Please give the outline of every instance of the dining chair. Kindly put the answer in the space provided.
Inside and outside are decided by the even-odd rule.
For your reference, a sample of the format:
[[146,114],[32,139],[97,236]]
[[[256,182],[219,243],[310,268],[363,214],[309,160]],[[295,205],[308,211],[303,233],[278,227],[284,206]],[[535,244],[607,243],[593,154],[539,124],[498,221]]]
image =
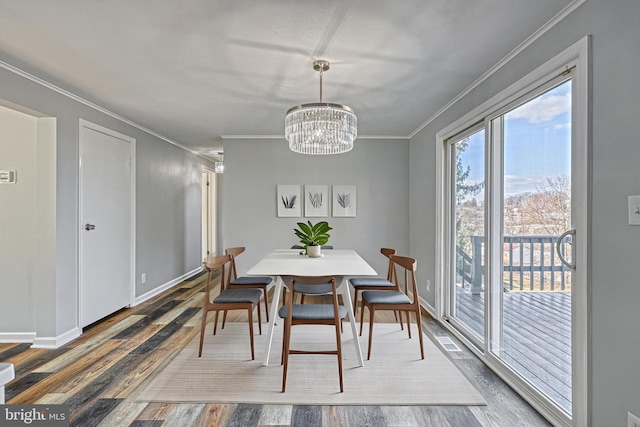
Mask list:
[[[247,310],[250,337],[252,361],[255,359],[253,332],[253,310],[257,306],[259,332],[261,335],[261,312],[259,303],[262,293],[260,289],[230,289],[225,278],[225,267],[232,262],[231,254],[223,256],[210,256],[205,259],[204,267],[207,271],[207,276],[200,334],[199,357],[201,357],[203,348],[204,334],[207,322],[207,316],[210,311],[215,311],[215,315],[213,335],[216,335],[219,310],[237,310]],[[220,272],[220,294],[211,301],[210,296],[210,291],[212,276],[219,268]]]
[[372,277],[356,277],[349,279],[349,282],[354,289],[353,309],[354,315],[356,314],[358,297],[359,292],[367,290],[394,290],[399,291],[397,276],[393,261],[392,263],[390,256],[396,254],[396,250],[389,248],[381,248],[380,252],[389,259],[387,274],[386,278]]
[[[304,304],[305,295],[315,296],[320,295],[327,295],[331,294],[331,287],[329,283],[325,284],[325,286],[308,286],[304,283],[296,283],[293,289],[294,295],[294,299],[296,293],[301,295],[300,299],[300,303]],[[333,245],[324,245],[320,248],[323,250],[333,250]],[[287,287],[283,287],[283,306],[286,299]],[[291,249],[304,249],[304,247],[299,245],[293,245]]]
[[261,289],[263,293],[266,316],[267,323],[269,320],[269,311],[267,291],[269,286],[273,282],[273,278],[268,276],[247,276],[237,277],[237,273],[235,259],[236,257],[245,251],[245,247],[234,247],[225,249],[225,254],[231,255],[231,267],[229,275],[229,289],[240,288],[254,288]]
[[[278,314],[280,318],[284,319],[284,331],[282,357],[281,362],[283,366],[282,392],[285,393],[289,359],[290,354],[313,354],[336,355],[338,362],[340,393],[344,390],[343,384],[342,353],[340,324],[347,314],[347,308],[338,304],[337,289],[335,277],[327,276],[319,276],[307,277],[293,276],[287,284],[290,290],[286,304],[279,309]],[[296,325],[331,325],[335,326],[336,350],[297,350],[291,349],[291,328]],[[303,283],[309,286],[325,286],[328,282],[331,286],[332,304],[294,304],[294,296],[293,289],[296,283]]]
[[[410,313],[415,313],[416,321],[418,328],[421,356],[424,360],[424,353],[421,318],[419,299],[416,276],[416,260],[412,258],[395,255],[389,256],[394,268],[397,266],[403,271],[404,292],[401,290],[367,290],[362,292],[362,305],[360,331],[360,335],[362,335],[364,315],[364,308],[367,307],[370,313],[369,320],[368,360],[370,359],[373,337],[373,329],[375,312],[382,310],[392,310],[407,313],[407,327],[409,338],[411,338],[411,334]],[[409,297],[409,281],[411,284],[411,294],[412,298]],[[396,285],[401,285],[397,281]]]

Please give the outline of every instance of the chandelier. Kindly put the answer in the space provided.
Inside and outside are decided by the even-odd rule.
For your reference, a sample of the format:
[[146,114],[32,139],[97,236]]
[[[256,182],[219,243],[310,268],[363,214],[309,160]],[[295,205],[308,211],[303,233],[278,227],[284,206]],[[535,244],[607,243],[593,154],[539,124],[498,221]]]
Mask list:
[[223,152],[218,152],[220,159],[214,162],[214,173],[219,174],[223,174],[224,172]]
[[289,143],[289,147],[292,151],[303,154],[320,155],[340,154],[350,151],[353,147],[353,143],[357,136],[357,119],[353,110],[345,105],[322,102],[322,81],[323,73],[329,69],[330,63],[325,60],[318,60],[313,63],[314,70],[318,71],[320,76],[320,102],[304,104],[292,107],[287,111],[285,119],[285,137]]

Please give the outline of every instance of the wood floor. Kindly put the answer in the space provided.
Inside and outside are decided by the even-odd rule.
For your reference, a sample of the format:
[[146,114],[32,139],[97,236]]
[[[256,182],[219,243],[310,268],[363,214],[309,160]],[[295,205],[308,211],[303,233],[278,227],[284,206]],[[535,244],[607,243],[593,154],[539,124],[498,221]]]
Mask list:
[[[190,279],[138,307],[123,310],[84,330],[83,336],[56,350],[31,349],[29,344],[0,344],[0,361],[15,364],[16,379],[6,386],[7,404],[61,403],[69,405],[71,425],[83,427],[97,426],[138,427],[175,426],[305,426],[421,426],[452,427],[545,426],[549,424],[472,354],[461,346],[461,351],[445,353],[483,394],[488,406],[309,406],[285,405],[140,403],[135,401],[136,390],[150,380],[154,374],[199,332],[204,279],[203,275]],[[447,332],[430,318],[423,318],[426,335],[435,342],[435,336],[448,336]],[[242,321],[247,318],[237,314],[229,317],[228,321]],[[379,321],[392,321],[393,313],[384,318],[381,312]]]

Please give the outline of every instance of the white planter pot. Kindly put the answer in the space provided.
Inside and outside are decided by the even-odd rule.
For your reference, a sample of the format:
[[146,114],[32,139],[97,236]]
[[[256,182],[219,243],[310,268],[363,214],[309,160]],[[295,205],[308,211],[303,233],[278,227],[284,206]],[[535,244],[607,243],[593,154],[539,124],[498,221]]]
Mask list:
[[319,245],[313,246],[309,245],[308,247],[307,245],[307,255],[310,257],[320,257],[321,255],[321,246]]

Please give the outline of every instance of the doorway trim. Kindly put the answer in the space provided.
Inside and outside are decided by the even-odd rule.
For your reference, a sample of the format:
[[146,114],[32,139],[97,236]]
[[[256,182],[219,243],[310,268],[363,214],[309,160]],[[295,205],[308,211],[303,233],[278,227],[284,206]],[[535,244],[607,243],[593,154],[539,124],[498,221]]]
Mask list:
[[82,330],[81,321],[81,291],[82,293],[81,272],[83,251],[81,227],[82,213],[82,204],[83,200],[82,195],[83,186],[82,177],[82,167],[80,153],[81,140],[83,133],[83,128],[89,129],[130,143],[130,159],[131,163],[130,184],[130,232],[129,241],[130,261],[129,284],[129,306],[135,306],[136,262],[136,208],[135,204],[136,198],[136,160],[135,156],[136,148],[136,139],[105,127],[96,124],[80,118],[78,130],[78,185],[77,189],[78,199],[78,256],[77,275],[78,279],[77,300],[77,324],[80,331]]
[[[589,68],[590,36],[586,36],[536,69],[468,113],[436,134],[436,226],[435,317],[447,329],[464,343],[509,385],[513,387],[542,414],[556,425],[586,427],[590,418],[588,389],[589,341],[591,327],[588,312],[590,281],[590,225],[589,214],[591,207],[590,191],[591,185],[590,170],[591,166],[589,120],[590,109],[589,98]],[[572,292],[572,419],[562,414],[557,408],[538,396],[531,386],[486,355],[483,349],[478,347],[446,321],[446,278],[450,267],[446,255],[451,223],[447,213],[451,200],[450,194],[445,190],[447,178],[450,174],[451,162],[447,158],[446,141],[497,108],[521,96],[528,91],[527,87],[545,76],[557,71],[561,72],[574,67],[573,89],[572,138],[579,142],[572,154],[572,172],[576,181],[585,183],[571,195],[581,209],[573,215],[577,236],[573,249],[575,258],[580,265],[574,274],[578,284]]]

